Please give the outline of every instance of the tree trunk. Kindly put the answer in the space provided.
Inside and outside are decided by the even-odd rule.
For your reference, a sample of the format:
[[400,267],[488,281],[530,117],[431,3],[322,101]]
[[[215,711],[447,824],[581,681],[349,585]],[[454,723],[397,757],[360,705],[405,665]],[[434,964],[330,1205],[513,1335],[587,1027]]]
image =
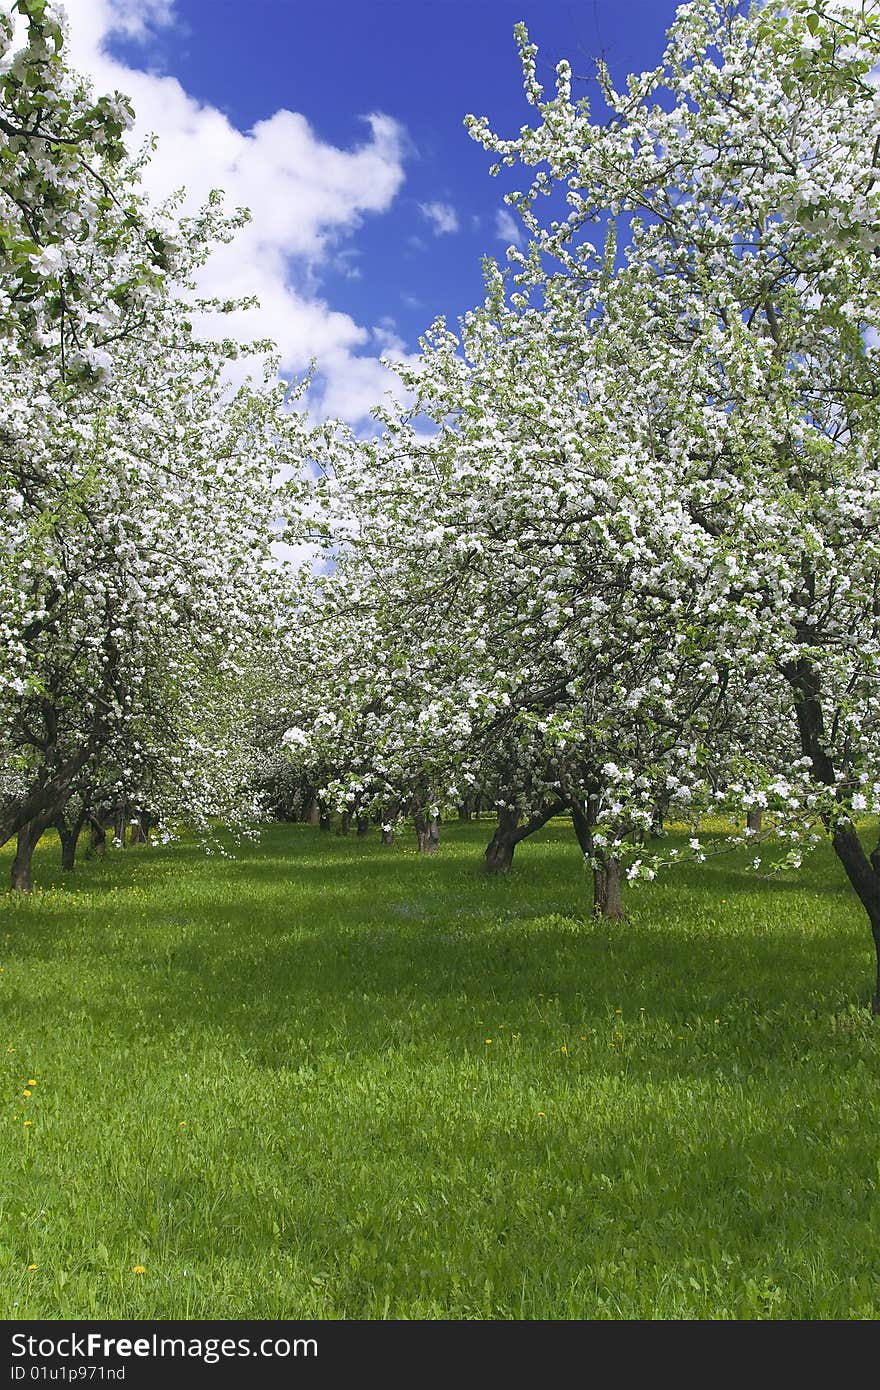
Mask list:
[[580,848],[585,858],[591,857],[593,853],[592,834],[592,825],[590,813],[590,804],[588,800],[586,810],[579,802],[574,801],[571,806],[572,823]]
[[498,827],[485,852],[485,860],[487,871],[494,874],[508,872],[511,868],[516,846],[523,840],[542,828],[552,817],[561,813],[565,808],[564,802],[546,803],[523,824],[520,823],[520,812],[503,809],[498,811]]
[[113,822],[114,840],[120,847],[124,848],[126,841],[126,832],[128,816],[128,807],[126,802],[121,802],[114,810]]
[[56,819],[55,826],[59,836],[61,847],[61,870],[67,872],[73,870],[75,863],[75,857],[78,840],[85,819],[81,817],[72,823],[68,823],[63,816]]
[[317,798],[311,797],[307,804],[304,818],[307,824],[313,827],[318,827],[321,822],[321,808]]
[[318,824],[321,831],[330,831],[332,828],[332,817],[322,805],[319,809],[319,817]]
[[485,865],[488,873],[497,874],[510,872],[518,839],[517,833],[520,820],[520,812],[502,808],[498,810],[498,824],[493,836],[485,850]]
[[837,827],[832,836],[832,844],[849,880],[868,916],[875,950],[875,981],[872,1002],[872,1013],[880,1016],[880,843],[870,857],[866,854],[858,834],[853,826],[845,825]]
[[747,829],[756,833],[762,831],[763,819],[763,810],[759,807],[751,807],[747,813]]
[[[875,952],[874,992],[872,999],[872,1013],[880,1016],[880,842],[869,858],[851,821],[846,819],[840,824],[827,824],[834,850],[846,873],[850,883],[868,916]],[[814,777],[819,784],[834,788],[837,780],[835,768],[826,749],[820,678],[810,661],[802,657],[784,671],[794,693],[794,708],[803,753],[810,758]],[[849,813],[841,807],[845,817]]]
[[135,845],[146,843],[148,838],[143,820],[140,816],[136,816],[131,823],[129,843]]
[[473,814],[470,802],[466,801],[459,805],[458,810],[458,818],[462,821],[471,821]]
[[369,818],[365,816],[358,816],[356,819],[356,832],[358,837],[365,837],[369,832],[370,825]]
[[47,824],[38,819],[28,822],[19,828],[16,839],[16,853],[12,864],[10,886],[13,891],[29,893],[33,891],[32,868],[32,859],[34,850]]
[[620,922],[624,916],[622,889],[622,880],[620,862],[617,858],[609,858],[603,862],[601,867],[594,870],[594,915]]
[[386,846],[394,845],[395,840],[395,830],[391,827],[386,828],[384,826],[381,833],[381,843]]
[[419,854],[432,855],[436,853],[439,845],[439,822],[437,817],[428,818],[420,812],[415,814],[414,821],[418,844]]
[[351,812],[346,811],[341,814],[339,823],[336,832],[337,836],[348,836],[350,831]]
[[106,850],[106,830],[102,823],[96,818],[92,818],[90,822],[90,845],[89,850],[90,854],[104,857]]

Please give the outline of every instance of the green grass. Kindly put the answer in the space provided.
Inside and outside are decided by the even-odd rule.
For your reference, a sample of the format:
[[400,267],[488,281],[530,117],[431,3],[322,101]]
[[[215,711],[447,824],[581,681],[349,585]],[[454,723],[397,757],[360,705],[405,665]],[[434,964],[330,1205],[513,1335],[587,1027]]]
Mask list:
[[408,837],[393,849],[295,826],[273,826],[235,858],[207,857],[191,845],[129,849],[81,866],[63,883],[51,840],[37,852],[38,893],[0,899],[0,1317],[9,1318],[876,1318],[880,1313],[880,1026],[867,1013],[872,961],[867,923],[831,857],[823,852],[800,873],[761,883],[730,859],[679,870],[629,894],[630,919],[616,928],[589,920],[586,877],[569,826],[557,821],[521,848],[509,880],[486,880],[478,868],[489,825],[447,826],[436,861],[413,854]]

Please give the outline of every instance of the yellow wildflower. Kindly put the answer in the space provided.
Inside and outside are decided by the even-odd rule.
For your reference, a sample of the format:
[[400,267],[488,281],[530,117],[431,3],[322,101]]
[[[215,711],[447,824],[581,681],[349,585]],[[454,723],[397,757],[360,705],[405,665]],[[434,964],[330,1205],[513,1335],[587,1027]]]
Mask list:
[[141,1265],[135,1265],[132,1269],[132,1273],[137,1275],[141,1275],[145,1273],[145,1267]]

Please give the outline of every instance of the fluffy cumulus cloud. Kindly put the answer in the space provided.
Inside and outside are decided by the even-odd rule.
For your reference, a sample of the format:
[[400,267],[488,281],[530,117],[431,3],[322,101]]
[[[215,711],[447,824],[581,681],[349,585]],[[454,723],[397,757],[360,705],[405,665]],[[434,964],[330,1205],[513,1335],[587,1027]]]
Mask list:
[[[224,319],[224,332],[245,341],[264,336],[277,342],[285,371],[302,372],[316,357],[325,387],[324,409],[356,422],[394,384],[380,362],[374,333],[328,303],[319,292],[322,269],[351,265],[356,233],[366,216],[387,212],[404,180],[404,131],[390,116],[377,112],[365,114],[363,140],[352,149],[341,149],[320,140],[303,113],[278,109],[246,132],[235,127],[223,112],[190,96],[177,79],[152,70],[154,39],[176,23],[174,0],[63,0],[69,23],[70,56],[75,67],[91,76],[98,91],[123,90],[136,109],[135,144],[154,132],[159,145],[146,176],[147,191],[158,200],[185,186],[188,210],[199,206],[212,188],[222,188],[229,208],[248,206],[253,218],[231,246],[217,250],[205,270],[201,290],[225,298],[256,294],[261,308]],[[107,44],[116,35],[141,44],[143,67],[128,67],[112,57]]]

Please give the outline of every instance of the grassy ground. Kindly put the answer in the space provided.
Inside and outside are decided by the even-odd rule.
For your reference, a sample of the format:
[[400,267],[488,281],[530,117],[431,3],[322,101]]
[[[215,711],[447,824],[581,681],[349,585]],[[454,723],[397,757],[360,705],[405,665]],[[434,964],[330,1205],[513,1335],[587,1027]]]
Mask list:
[[500,882],[481,877],[478,860],[489,826],[447,826],[437,860],[418,859],[406,841],[392,849],[295,826],[274,826],[236,858],[206,857],[190,846],[136,848],[82,866],[63,883],[51,841],[38,851],[37,877],[46,887],[29,899],[0,899],[0,1316],[7,1318],[876,1318],[880,1313],[880,1025],[866,1013],[871,967],[868,927],[832,859],[822,854],[799,874],[760,883],[726,859],[671,875],[630,895],[630,920],[615,928],[588,920],[585,875],[568,825],[558,821],[520,849],[512,877]]

